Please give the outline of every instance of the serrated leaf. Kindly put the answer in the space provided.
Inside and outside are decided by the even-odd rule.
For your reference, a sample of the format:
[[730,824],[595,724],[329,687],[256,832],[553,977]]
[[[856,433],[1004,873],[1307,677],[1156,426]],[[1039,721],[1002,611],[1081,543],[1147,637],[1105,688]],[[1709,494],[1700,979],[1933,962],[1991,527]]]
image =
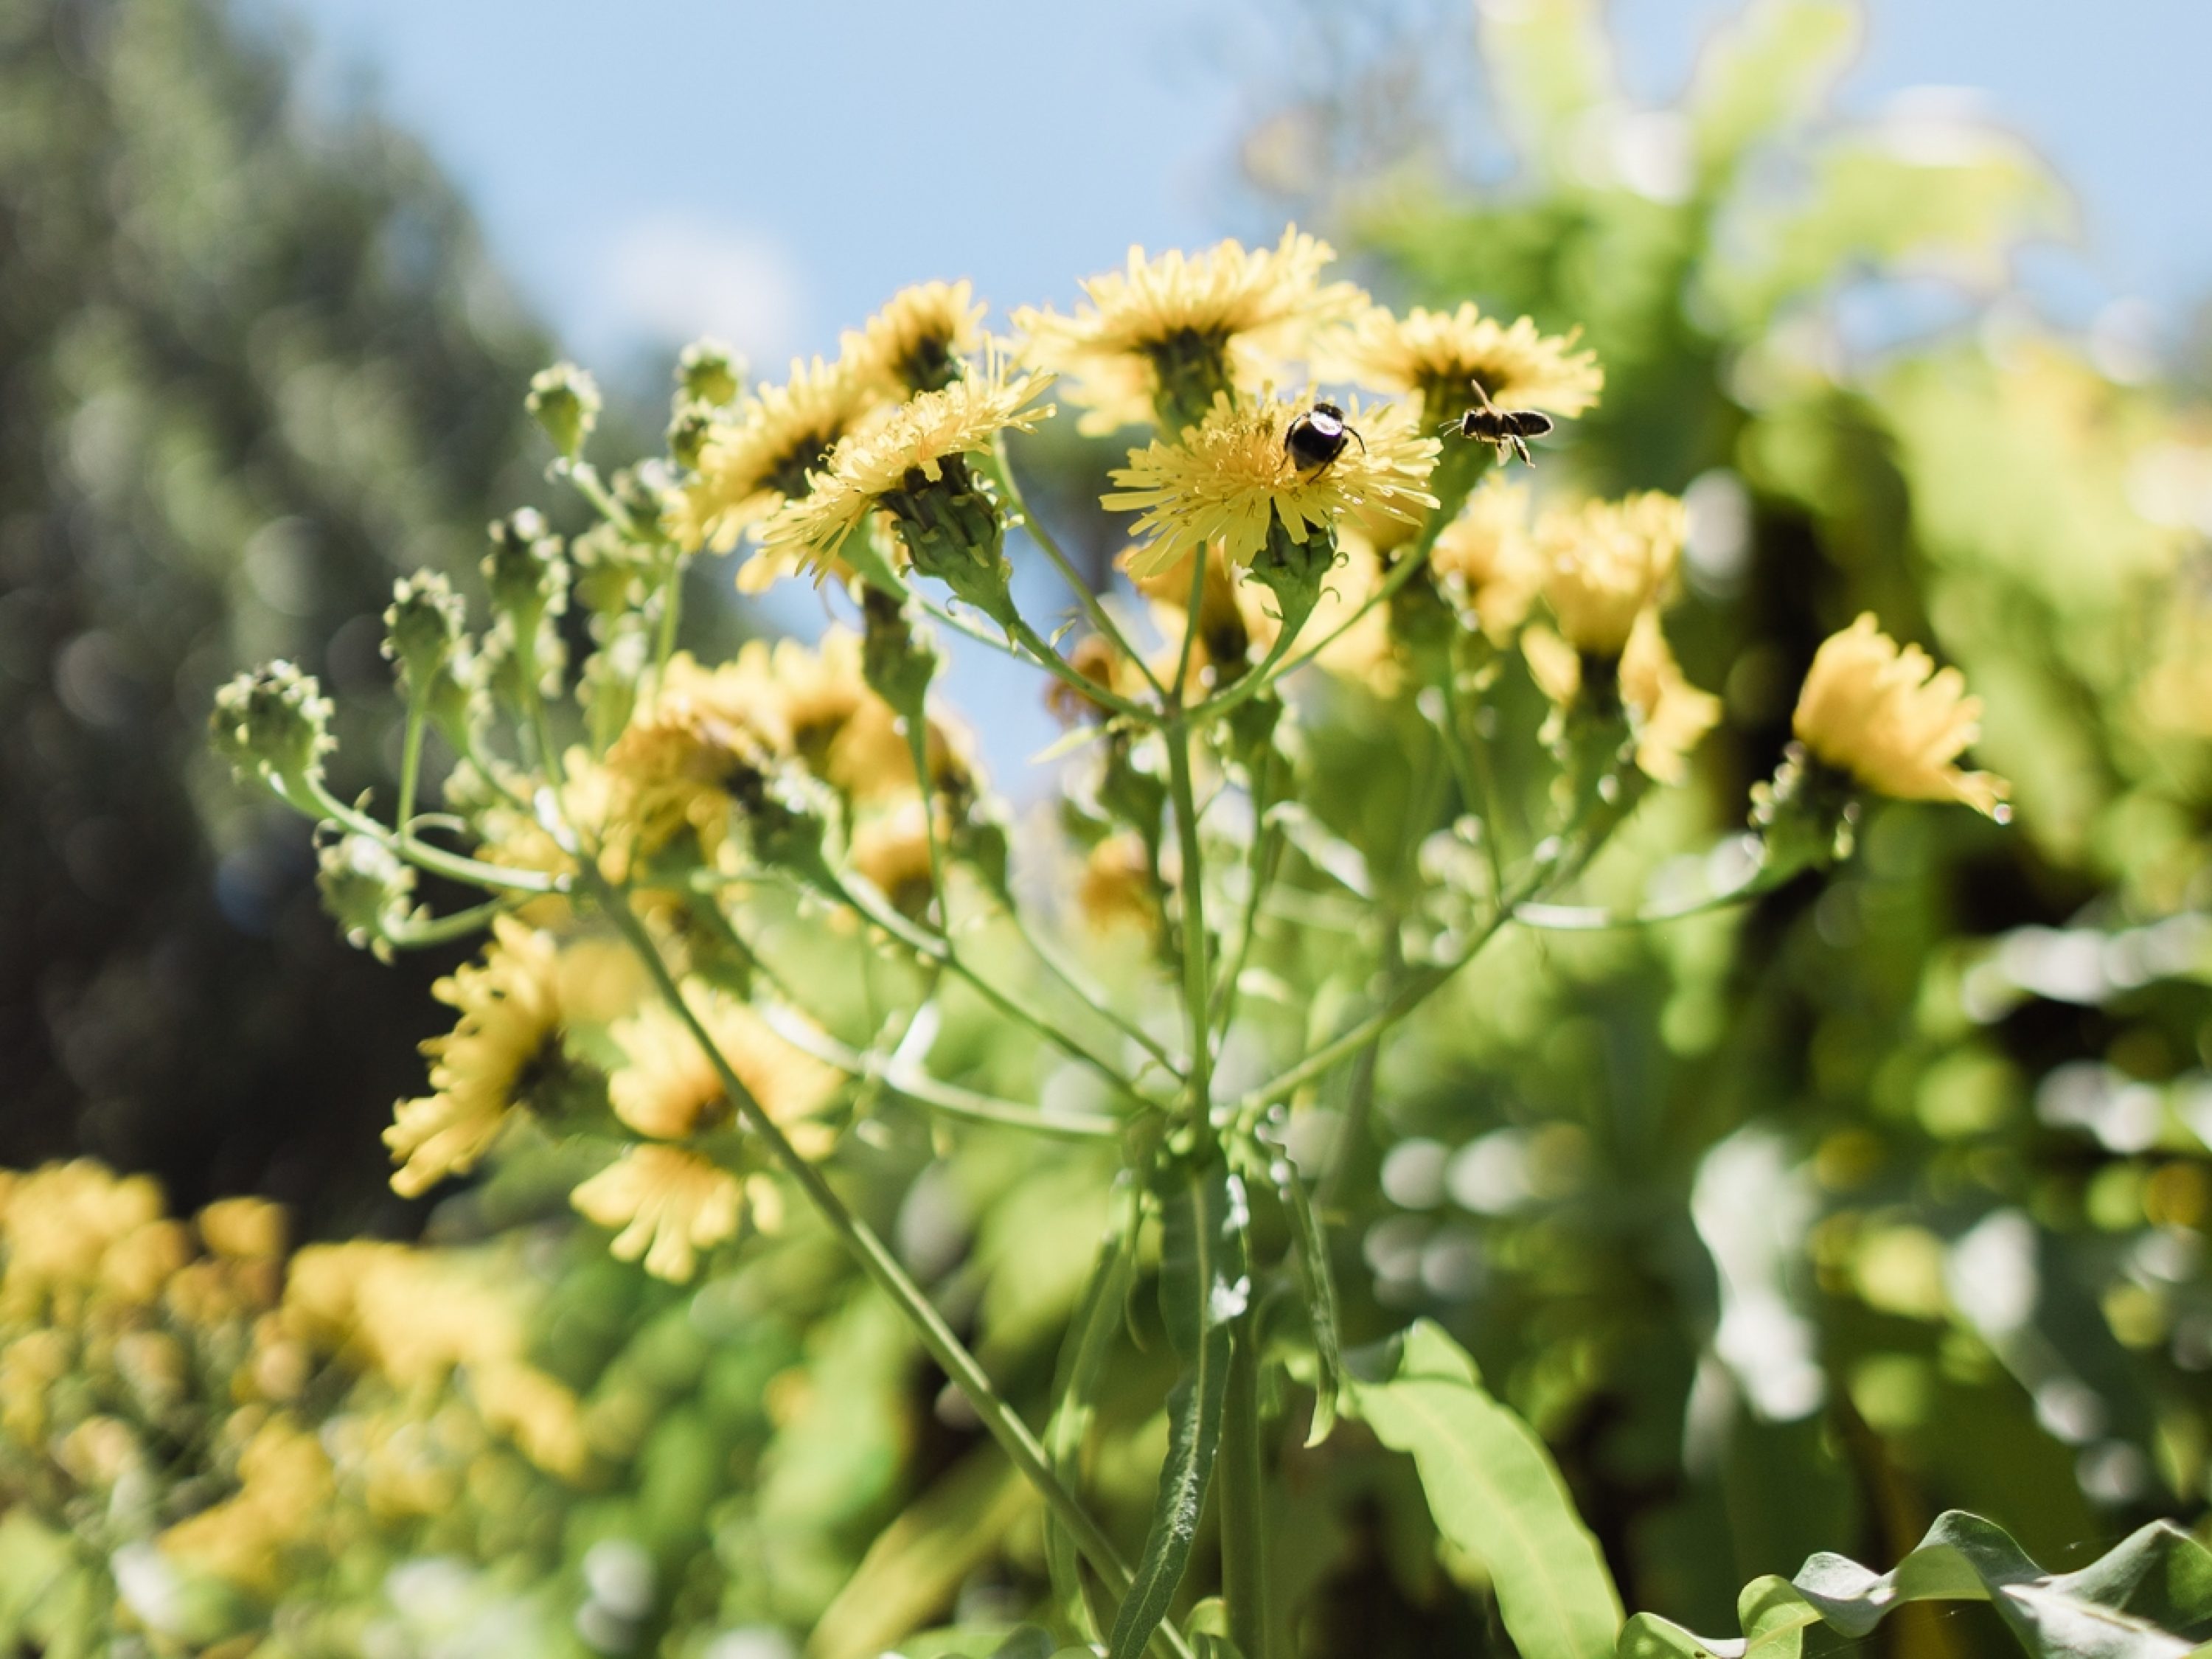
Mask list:
[[1849,1638],[1864,1638],[1895,1607],[1916,1601],[1988,1601],[2035,1659],[2180,1659],[2212,1632],[2212,1554],[2185,1531],[2166,1521],[2146,1525],[2085,1569],[2063,1575],[2046,1574],[2004,1529],[1978,1516],[1950,1510],[1938,1516],[1923,1542],[1884,1575],[1838,1554],[1812,1556],[1792,1580],[1765,1577],[1746,1587],[1738,1602],[1741,1638],[1705,1638],[1648,1613],[1630,1620],[1619,1645],[1624,1659],[1798,1659],[1806,1627],[1823,1622]]
[[1346,1402],[1387,1446],[1413,1455],[1435,1524],[1450,1543],[1480,1560],[1492,1577],[1503,1622],[1523,1659],[1604,1659],[1613,1653],[1622,1616],[1619,1595],[1595,1540],[1584,1527],[1547,1447],[1526,1422],[1483,1389],[1474,1362],[1440,1328],[1425,1319],[1406,1332],[1393,1374],[1385,1381],[1352,1384]]
[[1218,1446],[1231,1357],[1231,1327],[1250,1296],[1244,1237],[1249,1214],[1242,1184],[1217,1156],[1202,1164],[1183,1159],[1162,1165],[1154,1187],[1164,1218],[1159,1297],[1164,1322],[1182,1371],[1167,1401],[1170,1437],[1150,1528],[1132,1585],[1118,1609],[1109,1644],[1109,1659],[1137,1659],[1164,1615],[1188,1566]]

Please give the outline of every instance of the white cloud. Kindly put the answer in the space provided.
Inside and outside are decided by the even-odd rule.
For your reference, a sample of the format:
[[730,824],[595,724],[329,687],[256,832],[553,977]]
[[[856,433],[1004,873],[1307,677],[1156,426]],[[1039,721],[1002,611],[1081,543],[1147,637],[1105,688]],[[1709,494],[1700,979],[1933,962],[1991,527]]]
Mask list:
[[798,262],[781,244],[757,232],[698,218],[667,215],[639,220],[621,229],[607,246],[599,275],[609,328],[623,335],[670,345],[711,334],[732,343],[758,368],[775,376],[799,342],[803,326],[803,284]]

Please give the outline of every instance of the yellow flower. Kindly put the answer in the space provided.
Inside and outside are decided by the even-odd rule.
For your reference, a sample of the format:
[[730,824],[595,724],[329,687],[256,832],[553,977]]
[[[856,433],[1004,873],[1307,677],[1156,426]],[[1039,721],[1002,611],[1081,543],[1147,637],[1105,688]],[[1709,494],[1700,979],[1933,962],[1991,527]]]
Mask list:
[[862,636],[842,625],[829,629],[811,651],[792,640],[777,642],[769,660],[792,750],[817,776],[841,793],[864,799],[899,793],[915,787],[910,753],[896,712],[865,683]]
[[1404,410],[1389,404],[1363,411],[1355,402],[1346,406],[1346,420],[1361,436],[1326,467],[1302,471],[1285,448],[1285,434],[1299,407],[1273,400],[1246,409],[1222,393],[1201,424],[1185,430],[1178,444],[1154,441],[1111,475],[1122,489],[1100,498],[1109,510],[1139,512],[1134,532],[1150,539],[1128,562],[1132,575],[1145,578],[1172,567],[1194,550],[1218,544],[1232,563],[1248,566],[1266,544],[1276,522],[1299,544],[1355,510],[1407,521],[1437,503],[1424,485],[1440,447],[1437,440],[1416,434]]
[[1048,375],[1009,375],[995,362],[933,392],[921,392],[901,405],[882,424],[838,446],[824,470],[815,476],[810,493],[790,499],[762,531],[766,554],[825,573],[848,537],[890,496],[915,495],[952,473],[956,485],[966,483],[964,455],[989,452],[995,434],[1005,428],[1029,431],[1054,412],[1051,405],[1030,406],[1049,381]]
[[1146,844],[1135,834],[1124,831],[1104,838],[1086,856],[1077,889],[1078,904],[1086,921],[1095,930],[1103,933],[1125,926],[1149,933],[1159,921]]
[[330,1462],[313,1433],[284,1417],[276,1415],[261,1425],[239,1459],[240,1490],[234,1496],[168,1528],[156,1540],[163,1553],[246,1589],[272,1592],[281,1582],[286,1559],[311,1543],[318,1521],[335,1492]]
[[1543,336],[1525,315],[1508,326],[1481,314],[1471,301],[1447,313],[1415,307],[1401,319],[1382,306],[1369,307],[1346,326],[1325,336],[1316,347],[1317,374],[1325,380],[1346,380],[1387,392],[1419,394],[1431,421],[1455,418],[1474,401],[1470,382],[1479,381],[1498,407],[1537,410],[1567,416],[1577,416],[1597,402],[1604,376],[1591,350],[1574,350],[1574,337]]
[[432,988],[434,995],[461,1012],[453,1032],[425,1042],[422,1051],[432,1058],[430,1096],[399,1103],[384,1139],[401,1168],[391,1178],[395,1192],[414,1197],[445,1177],[472,1170],[505,1125],[509,1110],[535,1080],[533,1073],[557,1051],[560,1036],[556,948],[551,937],[506,916],[494,921],[494,939],[480,964],[465,965]]
[[1636,760],[1640,769],[1659,784],[1680,784],[1686,775],[1686,754],[1717,722],[1722,710],[1719,698],[1689,685],[1670,651],[1655,610],[1646,610],[1637,618],[1620,661],[1620,690],[1637,744]]
[[[616,1023],[611,1035],[627,1059],[609,1078],[610,1097],[617,1115],[638,1133],[662,1139],[678,1139],[727,1121],[733,1109],[719,1073],[679,1016],[659,1001],[646,1004],[634,1018]],[[693,981],[684,988],[685,1000],[705,1026],[716,1048],[761,1109],[809,1152],[826,1149],[827,1128],[801,1121],[820,1109],[839,1086],[840,1073],[779,1037],[750,1006],[702,982]]]
[[[927,911],[933,887],[927,820],[922,798],[918,793],[908,795],[895,805],[862,817],[852,831],[848,854],[848,863],[903,914],[916,917]],[[937,830],[941,839],[950,828],[940,820]]]
[[283,1255],[288,1227],[283,1207],[254,1197],[240,1197],[213,1202],[202,1209],[197,1218],[201,1237],[217,1255],[244,1261],[264,1260]]
[[672,1282],[688,1279],[696,1269],[697,1251],[735,1237],[744,1212],[744,1191],[733,1176],[693,1152],[664,1146],[643,1145],[630,1147],[613,1164],[573,1190],[572,1201],[576,1210],[600,1226],[620,1230],[611,1248],[618,1260],[636,1261],[641,1255],[647,1272]]
[[88,1290],[102,1279],[103,1261],[112,1249],[161,1220],[162,1200],[158,1185],[147,1176],[118,1177],[90,1158],[47,1165],[15,1182],[3,1215],[0,1215],[0,1242],[6,1248],[5,1302],[18,1308],[55,1289]]
[[1580,653],[1619,657],[1639,613],[1668,597],[1686,527],[1684,510],[1679,499],[1650,491],[1617,502],[1590,501],[1577,508],[1547,512],[1537,524],[1536,541],[1546,566],[1543,590],[1562,635]]
[[521,1363],[502,1363],[487,1366],[469,1376],[471,1391],[486,1425],[511,1440],[534,1463],[548,1472],[572,1479],[580,1474],[590,1459],[580,1403],[572,1390],[535,1367]]
[[879,386],[856,364],[844,358],[828,363],[817,356],[808,365],[794,361],[787,384],[759,388],[743,400],[732,416],[711,427],[701,449],[697,478],[675,499],[667,528],[681,545],[728,552],[743,532],[764,520],[787,500],[803,497],[810,489],[810,474],[823,467],[832,449],[864,423],[880,402]]
[[2007,781],[1987,772],[1962,772],[1954,763],[1978,734],[1980,701],[1966,694],[1963,678],[1955,668],[1937,669],[1919,647],[1901,647],[1881,631],[1870,612],[1821,643],[1805,681],[1792,719],[1795,733],[1817,759],[1850,774],[1867,788],[1897,799],[1958,801],[1994,817],[2008,793]]
[[962,359],[976,352],[984,338],[979,323],[986,307],[972,302],[972,284],[964,279],[953,283],[934,281],[903,289],[858,331],[846,331],[841,340],[842,354],[863,378],[882,385],[898,397],[940,389],[962,374]]
[[1090,303],[1072,318],[1024,307],[1012,319],[1024,337],[1023,362],[1071,377],[1070,398],[1088,411],[1079,424],[1085,433],[1100,434],[1154,419],[1161,392],[1201,408],[1215,392],[1232,387],[1255,388],[1286,358],[1301,353],[1314,327],[1352,316],[1366,299],[1351,283],[1321,284],[1319,272],[1335,255],[1328,244],[1291,228],[1275,248],[1250,251],[1230,240],[1194,258],[1176,251],[1149,259],[1141,247],[1131,247],[1125,270],[1089,279],[1082,284]]
[[439,1384],[456,1366],[489,1367],[514,1360],[525,1346],[525,1308],[501,1261],[449,1251],[434,1252],[378,1240],[354,1240],[337,1244],[309,1246],[296,1253],[289,1265],[282,1319],[289,1334],[324,1352],[343,1353],[353,1363],[374,1371],[404,1390]]
[[1431,568],[1461,599],[1492,643],[1504,644],[1522,625],[1544,580],[1545,565],[1527,528],[1529,491],[1525,484],[1506,483],[1492,477],[1474,491],[1463,510],[1438,536],[1431,557]]
[[[1719,720],[1720,700],[1688,684],[1666,642],[1656,610],[1646,609],[1632,623],[1618,665],[1620,699],[1636,744],[1637,766],[1657,783],[1679,784],[1686,774],[1686,754]],[[1534,679],[1548,697],[1563,708],[1574,702],[1583,687],[1583,656],[1552,630],[1539,625],[1525,630],[1521,641]]]
[[712,864],[728,837],[732,782],[747,770],[759,772],[790,744],[782,696],[771,671],[768,649],[764,644],[742,650],[736,659],[707,671],[685,653],[673,657],[652,697],[641,701],[629,725],[608,751],[605,768],[611,787],[605,838],[633,858],[651,858],[687,829],[696,833],[702,856]]

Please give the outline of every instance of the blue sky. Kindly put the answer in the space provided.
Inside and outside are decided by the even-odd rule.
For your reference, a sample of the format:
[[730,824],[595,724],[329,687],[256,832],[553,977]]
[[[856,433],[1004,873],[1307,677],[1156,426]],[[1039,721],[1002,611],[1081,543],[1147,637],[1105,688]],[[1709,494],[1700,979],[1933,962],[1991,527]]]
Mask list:
[[[1273,231],[1234,185],[1234,143],[1255,112],[1253,87],[1280,63],[1293,8],[1253,0],[934,0],[927,6],[880,0],[246,0],[301,31],[324,97],[366,96],[421,138],[479,214],[495,254],[574,356],[611,371],[647,347],[711,329],[735,340],[770,374],[793,352],[822,350],[905,282],[971,276],[1000,318],[1021,302],[1071,302],[1077,277],[1116,264],[1133,240],[1159,248]],[[2037,256],[2036,289],[2076,323],[2130,295],[2170,331],[2212,283],[2212,125],[2200,115],[2212,58],[2212,0],[1868,0],[1867,44],[1842,94],[1846,107],[1871,112],[1903,88],[1928,84],[1980,88],[1989,111],[2026,135],[2080,191],[2083,248]],[[1616,0],[1612,10],[1631,94],[1656,103],[1678,91],[1706,32],[1737,0]],[[962,663],[954,692],[998,704],[989,743],[998,770],[1053,735],[1040,708],[979,665]],[[794,626],[817,613],[805,599],[778,608]]]

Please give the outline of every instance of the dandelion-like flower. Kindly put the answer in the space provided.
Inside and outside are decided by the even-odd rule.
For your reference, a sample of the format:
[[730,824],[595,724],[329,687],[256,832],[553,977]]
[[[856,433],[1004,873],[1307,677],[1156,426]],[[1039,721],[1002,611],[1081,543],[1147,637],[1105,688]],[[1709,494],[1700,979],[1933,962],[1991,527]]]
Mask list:
[[1133,530],[1147,541],[1128,562],[1132,574],[1140,578],[1163,572],[1194,550],[1218,545],[1231,563],[1249,566],[1267,544],[1276,524],[1300,545],[1351,513],[1410,522],[1437,502],[1425,485],[1440,448],[1437,440],[1419,434],[1401,407],[1388,404],[1364,410],[1355,403],[1346,405],[1344,419],[1360,436],[1325,467],[1301,469],[1285,447],[1286,430],[1300,409],[1277,400],[1241,406],[1224,392],[1200,425],[1185,430],[1179,443],[1152,442],[1111,475],[1121,490],[1101,496],[1106,508],[1141,514]]
[[1667,597],[1675,571],[1686,529],[1685,510],[1677,498],[1650,491],[1616,502],[1591,501],[1577,509],[1548,511],[1539,522],[1535,540],[1547,568],[1542,589],[1565,641],[1579,652],[1618,658],[1640,612]]
[[507,916],[494,921],[494,939],[481,963],[463,966],[433,986],[433,996],[461,1012],[453,1032],[425,1042],[422,1051],[432,1058],[430,1096],[398,1103],[384,1140],[401,1166],[391,1178],[395,1192],[415,1197],[446,1176],[472,1170],[504,1127],[509,1113],[560,1042],[557,951],[553,938]]
[[1438,535],[1431,556],[1431,567],[1469,611],[1486,636],[1496,645],[1507,642],[1525,620],[1545,577],[1545,564],[1528,529],[1529,491],[1525,484],[1507,483],[1492,477],[1473,491],[1463,511]]
[[972,284],[965,279],[952,283],[933,281],[903,289],[858,331],[846,331],[841,340],[842,353],[860,375],[901,397],[941,389],[962,375],[963,360],[979,349],[984,338],[980,322],[986,307],[972,301]]
[[1803,685],[1793,717],[1794,732],[1817,759],[1850,774],[1868,789],[1897,799],[1960,802],[1994,817],[2009,791],[2006,781],[1990,773],[1963,771],[1954,763],[1978,734],[1981,701],[1966,693],[1963,678],[1954,667],[1938,669],[1917,646],[1899,647],[1868,613],[1821,643]]
[[735,1176],[694,1152],[667,1146],[643,1145],[629,1147],[615,1163],[574,1188],[570,1199],[576,1210],[600,1226],[619,1230],[610,1248],[618,1259],[635,1261],[642,1256],[647,1272],[670,1281],[687,1281],[696,1269],[697,1252],[735,1237],[744,1212],[744,1190]]
[[767,526],[762,536],[769,554],[786,553],[824,573],[850,535],[876,510],[889,509],[906,523],[914,502],[938,485],[957,494],[972,488],[963,458],[990,451],[994,436],[1004,428],[1028,431],[1053,413],[1052,405],[1033,406],[1051,377],[1028,374],[1010,375],[998,364],[905,402],[879,426],[839,446],[825,471],[814,476],[811,492],[793,499]]
[[1068,376],[1071,400],[1086,410],[1079,429],[1095,434],[1158,418],[1172,431],[1180,422],[1170,411],[1202,411],[1218,391],[1255,387],[1285,359],[1301,353],[1314,328],[1351,318],[1366,300],[1352,283],[1321,283],[1320,272],[1335,254],[1328,244],[1291,228],[1274,248],[1249,251],[1231,240],[1194,257],[1174,251],[1152,259],[1133,246],[1123,271],[1106,273],[1082,283],[1089,302],[1073,317],[1024,307],[1012,319],[1024,337],[1024,362]]
[[[1618,661],[1618,686],[1621,711],[1626,715],[1638,769],[1657,783],[1679,784],[1686,775],[1686,755],[1720,718],[1720,700],[1688,684],[1665,639],[1656,609],[1646,609],[1635,618]],[[1576,702],[1584,686],[1584,659],[1573,647],[1547,628],[1535,625],[1522,634],[1522,644],[1533,678],[1547,696],[1563,709]]]
[[[626,1059],[609,1077],[609,1097],[617,1117],[638,1133],[669,1141],[727,1122],[734,1110],[720,1076],[682,1018],[661,1002],[647,1003],[635,1018],[615,1024],[611,1035]],[[805,1121],[823,1107],[839,1085],[839,1074],[776,1034],[752,1007],[696,981],[685,987],[685,999],[755,1103],[809,1153],[827,1149],[827,1127]]]
[[803,498],[810,489],[810,478],[842,440],[860,428],[880,404],[881,388],[858,364],[843,358],[831,363],[817,357],[808,365],[795,361],[786,385],[761,388],[744,399],[732,417],[711,425],[701,447],[697,477],[672,505],[668,530],[681,545],[728,552],[744,532],[764,521],[788,500]]
[[1316,372],[1324,380],[1346,380],[1377,390],[1419,395],[1431,422],[1457,417],[1474,400],[1470,382],[1478,382],[1499,408],[1538,410],[1565,416],[1578,416],[1598,401],[1604,378],[1593,351],[1575,349],[1575,336],[1544,336],[1528,316],[1506,325],[1483,314],[1469,301],[1448,313],[1414,307],[1401,318],[1380,305],[1367,307],[1342,329],[1333,331],[1316,343]]

